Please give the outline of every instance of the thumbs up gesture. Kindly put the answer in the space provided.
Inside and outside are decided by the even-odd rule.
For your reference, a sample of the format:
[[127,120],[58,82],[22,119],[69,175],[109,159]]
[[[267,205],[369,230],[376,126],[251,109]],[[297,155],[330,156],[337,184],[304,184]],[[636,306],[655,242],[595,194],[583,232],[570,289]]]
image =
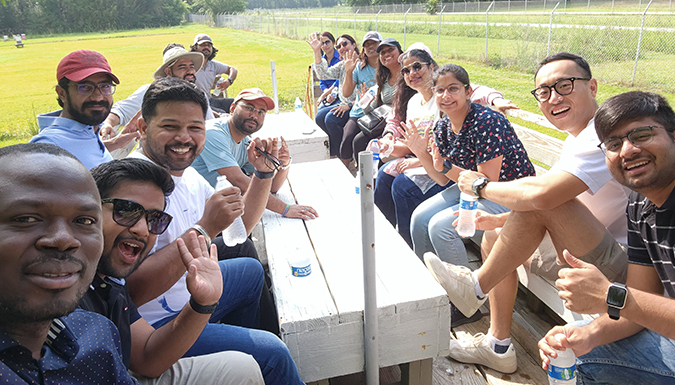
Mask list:
[[564,250],[563,255],[570,268],[561,269],[559,272],[559,278],[556,282],[556,285],[559,290],[558,296],[565,301],[565,306],[572,311],[582,314],[588,314],[603,313],[607,311],[606,299],[607,289],[611,283],[596,266],[585,262],[570,254],[568,250]]

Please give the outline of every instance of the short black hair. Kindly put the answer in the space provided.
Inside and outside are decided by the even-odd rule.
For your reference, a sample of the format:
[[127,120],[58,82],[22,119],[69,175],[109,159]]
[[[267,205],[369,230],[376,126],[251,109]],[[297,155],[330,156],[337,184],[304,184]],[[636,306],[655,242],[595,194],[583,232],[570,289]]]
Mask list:
[[334,37],[331,32],[327,31],[325,31],[321,33],[320,36],[328,38],[334,45],[336,41]]
[[582,57],[578,55],[572,53],[566,52],[561,52],[549,56],[542,60],[539,64],[535,72],[534,76],[535,80],[538,73],[542,67],[552,62],[566,60],[574,61],[582,71],[587,78],[591,79],[592,77],[590,66],[586,60]]
[[0,148],[0,159],[6,156],[17,156],[23,154],[49,154],[57,156],[62,156],[74,159],[81,163],[75,156],[66,150],[53,144],[43,143],[21,143],[23,144],[18,144]]
[[197,103],[201,107],[204,119],[209,106],[204,92],[194,84],[178,78],[172,77],[163,77],[153,82],[147,90],[143,98],[142,107],[142,116],[148,123],[156,114],[156,107],[158,103],[162,102],[185,101]]
[[653,93],[638,91],[631,91],[611,97],[602,104],[596,113],[595,118],[595,127],[598,137],[601,142],[608,138],[610,133],[617,125],[634,121],[645,118],[651,118],[665,128],[672,138],[675,127],[675,113],[667,101],[663,96]]
[[[59,78],[58,84],[65,92],[67,96],[68,92],[68,88],[70,80],[65,77],[64,77],[60,79]],[[57,101],[60,107],[62,108],[64,107],[64,103],[63,102],[57,94]]]
[[152,162],[143,159],[131,158],[124,158],[103,163],[92,169],[91,173],[97,185],[101,198],[108,198],[120,183],[126,181],[150,182],[154,184],[162,190],[164,196],[167,197],[173,192],[175,186],[169,171]]
[[[212,44],[212,52],[210,56],[209,57],[205,57],[205,61],[213,60],[219,50]],[[193,52],[200,52],[198,49],[198,45],[196,44],[194,44],[190,46],[190,51]]]

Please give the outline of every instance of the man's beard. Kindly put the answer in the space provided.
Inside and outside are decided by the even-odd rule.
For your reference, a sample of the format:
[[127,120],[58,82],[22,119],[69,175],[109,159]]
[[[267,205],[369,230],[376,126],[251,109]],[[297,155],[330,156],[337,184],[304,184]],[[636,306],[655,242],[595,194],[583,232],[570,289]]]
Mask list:
[[[102,123],[107,117],[110,112],[111,107],[107,100],[84,102],[79,110],[75,109],[69,95],[67,97],[68,103],[67,110],[70,115],[75,120],[83,124],[96,127]],[[104,111],[93,110],[90,115],[88,115],[83,112],[87,107],[99,105],[105,107]]]

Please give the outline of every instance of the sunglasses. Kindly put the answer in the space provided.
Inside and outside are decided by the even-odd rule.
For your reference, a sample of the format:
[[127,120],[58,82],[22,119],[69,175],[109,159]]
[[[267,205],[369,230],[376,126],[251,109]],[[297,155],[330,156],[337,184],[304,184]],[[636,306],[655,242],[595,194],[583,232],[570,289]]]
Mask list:
[[401,69],[401,74],[404,76],[408,76],[411,72],[412,68],[412,72],[416,72],[420,71],[423,67],[424,65],[428,65],[429,63],[414,62],[414,63]]
[[323,45],[329,45],[331,42],[331,40],[325,40],[327,41],[323,41],[322,44]]
[[346,47],[349,43],[348,41],[344,41],[341,43],[337,43],[336,46],[338,49],[344,47]]
[[107,198],[100,201],[104,204],[109,203],[113,203],[113,220],[121,226],[130,227],[134,225],[145,215],[149,233],[158,235],[163,233],[168,227],[172,220],[172,216],[161,210],[146,210],[141,204],[129,200],[113,198]]

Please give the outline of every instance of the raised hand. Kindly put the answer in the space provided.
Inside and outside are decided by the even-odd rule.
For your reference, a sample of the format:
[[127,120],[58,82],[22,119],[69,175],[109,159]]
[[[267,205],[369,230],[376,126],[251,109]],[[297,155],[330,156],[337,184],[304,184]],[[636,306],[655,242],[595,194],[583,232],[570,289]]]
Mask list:
[[136,141],[140,139],[140,133],[138,129],[138,120],[141,115],[142,110],[139,110],[117,135],[110,138],[110,136],[114,134],[114,130],[111,126],[107,125],[102,126],[99,133],[106,148],[110,151],[116,150],[122,148],[132,141]]
[[261,153],[258,149],[265,151],[274,159],[279,159],[279,150],[277,147],[277,138],[262,139],[258,138],[253,138],[247,149],[247,160],[260,172],[272,172],[276,171],[273,162],[265,156],[265,154]]
[[444,159],[440,152],[440,150],[436,144],[435,141],[431,141],[430,148],[431,146],[431,157],[432,155],[434,169],[440,172],[444,169]]
[[319,52],[321,49],[321,44],[322,44],[317,33],[314,33],[310,34],[307,40],[308,43],[315,52]]
[[417,127],[413,121],[409,121],[409,125],[407,125],[403,122],[401,122],[401,133],[403,137],[401,140],[416,156],[420,156],[427,151],[429,141],[431,125],[427,127],[424,133],[424,136],[420,136]]
[[222,276],[218,261],[217,249],[215,245],[211,245],[210,252],[203,236],[197,236],[195,231],[188,232],[188,245],[180,236],[177,240],[177,245],[182,260],[187,270],[186,282],[188,291],[197,303],[207,306],[218,302],[221,296],[223,283]]
[[354,50],[352,50],[345,53],[345,57],[343,61],[345,70],[349,73],[353,72],[354,69],[359,61],[359,57],[358,53]]

